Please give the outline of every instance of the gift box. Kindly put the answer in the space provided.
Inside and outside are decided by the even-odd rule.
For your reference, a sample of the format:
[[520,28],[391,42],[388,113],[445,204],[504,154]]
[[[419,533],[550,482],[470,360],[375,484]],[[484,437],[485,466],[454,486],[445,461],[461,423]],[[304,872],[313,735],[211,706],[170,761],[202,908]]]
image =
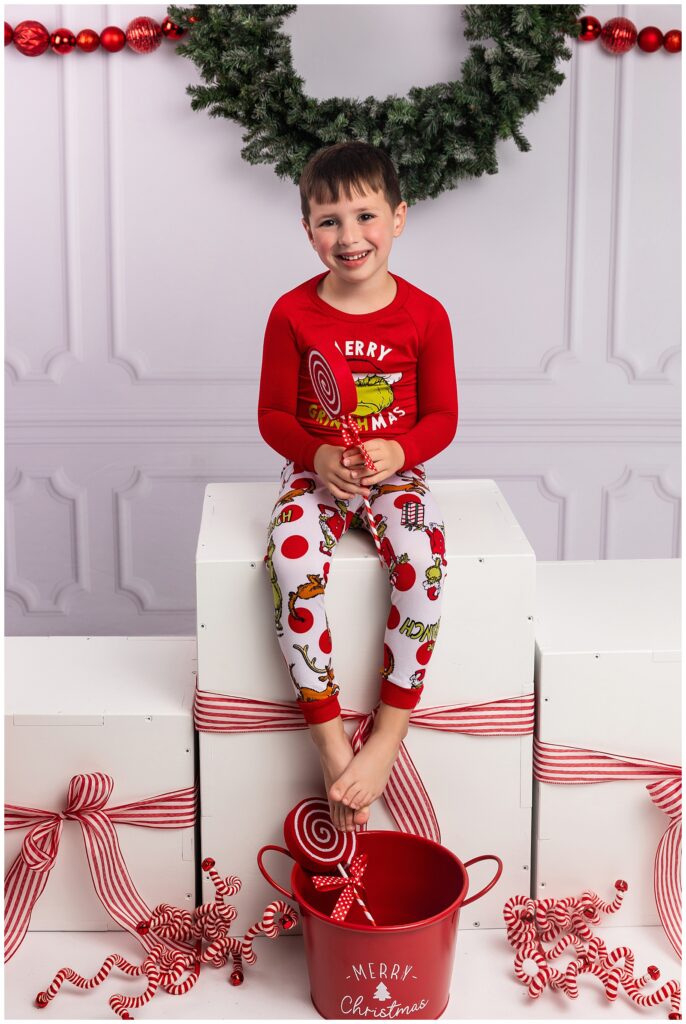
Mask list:
[[[482,718],[496,726],[511,705],[498,702],[533,693],[535,556],[498,487],[492,480],[432,481],[445,521],[448,564],[440,629],[418,712],[439,706],[486,704]],[[222,483],[207,487],[197,554],[198,642],[199,691],[268,702],[259,709],[267,715],[275,703],[294,706],[295,693],[276,639],[272,593],[264,562],[268,526],[277,491],[273,483]],[[530,890],[532,702],[527,735],[527,713],[516,707],[510,717],[521,718],[523,735],[465,735],[411,724],[405,745],[435,810],[443,843],[464,861],[484,853],[497,853],[506,864],[502,880],[478,905],[478,912],[462,915],[461,927],[502,927],[501,908],[507,893]],[[200,732],[202,857],[211,856],[244,881],[244,890],[233,898],[242,920],[250,923],[271,895],[255,864],[257,849],[268,843],[283,844],[282,823],[289,809],[307,795],[325,795],[318,756],[306,728],[281,732],[271,720],[258,731],[254,721],[251,731],[228,734]],[[350,531],[337,545],[327,584],[327,613],[333,641],[332,654],[342,707],[359,714],[345,723],[349,734],[378,702],[384,631],[390,605],[388,576],[366,531]],[[383,800],[374,802],[368,828],[397,828]],[[273,873],[286,883],[291,862],[273,854]],[[473,892],[489,879],[487,864],[473,870]]]
[[[47,881],[31,912],[31,931],[120,930],[121,926],[111,917],[96,894],[91,872],[101,849],[109,866],[104,885],[114,885],[123,903],[131,896],[124,874],[128,870],[132,884],[150,908],[162,901],[191,909],[196,905],[194,835],[195,738],[192,714],[196,661],[195,638],[51,637],[6,638],[5,792],[7,829],[14,822],[23,826],[5,833],[6,873],[23,849],[33,867],[19,885],[32,885],[53,857],[52,842],[59,844]],[[125,867],[109,854],[114,832]],[[149,799],[168,793],[177,794],[160,802]],[[28,836],[37,841],[29,850],[23,843]],[[40,809],[33,818],[26,808]],[[133,802],[134,807],[111,811]]]
[[611,897],[616,879],[629,883],[621,912],[606,922],[619,926],[659,924],[654,883],[656,852],[671,822],[675,821],[657,862],[662,878],[663,900],[674,905],[677,895],[673,884],[680,855],[681,807],[680,560],[635,560],[539,562],[536,601],[536,690],[537,700],[536,773],[554,781],[537,781],[534,788],[535,870],[534,896],[560,898],[590,887],[603,898]]

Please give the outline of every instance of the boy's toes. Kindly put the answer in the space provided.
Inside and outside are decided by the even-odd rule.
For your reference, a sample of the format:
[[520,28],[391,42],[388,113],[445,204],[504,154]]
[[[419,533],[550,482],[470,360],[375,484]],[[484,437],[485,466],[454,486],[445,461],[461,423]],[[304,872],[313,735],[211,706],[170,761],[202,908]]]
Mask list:
[[353,818],[355,825],[361,825],[366,824],[369,819],[370,814],[370,810],[369,806],[362,806],[359,810],[355,810]]
[[345,792],[345,788],[337,781],[329,788],[328,794],[330,801],[339,802],[341,801]]
[[353,831],[355,827],[354,820],[354,813],[350,808],[345,808],[343,815],[344,823],[343,830],[348,831]]

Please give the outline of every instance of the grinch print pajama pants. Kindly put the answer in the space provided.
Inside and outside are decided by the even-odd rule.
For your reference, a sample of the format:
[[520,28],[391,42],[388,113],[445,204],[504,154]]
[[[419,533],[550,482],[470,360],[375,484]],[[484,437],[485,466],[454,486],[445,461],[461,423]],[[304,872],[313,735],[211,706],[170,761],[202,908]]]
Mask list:
[[[288,461],[282,471],[280,488],[268,529],[268,546],[265,562],[272,589],[277,637],[295,690],[298,705],[309,723],[325,722],[341,714],[332,660],[332,643],[325,607],[325,592],[335,546],[349,528],[368,528],[363,496],[353,494],[347,501],[335,498],[317,474]],[[428,486],[422,465],[395,475],[370,488],[370,501],[390,584],[391,606],[386,626],[380,698],[386,704],[407,709],[415,708],[420,698],[439,627],[443,586],[447,576],[445,533],[438,506]]]

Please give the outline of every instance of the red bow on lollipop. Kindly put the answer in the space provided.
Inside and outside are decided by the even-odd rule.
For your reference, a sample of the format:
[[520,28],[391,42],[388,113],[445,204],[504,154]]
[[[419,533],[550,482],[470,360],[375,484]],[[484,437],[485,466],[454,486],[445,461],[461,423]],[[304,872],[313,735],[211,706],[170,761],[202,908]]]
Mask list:
[[358,899],[359,895],[358,890],[367,865],[367,853],[360,853],[355,856],[349,868],[348,878],[331,875],[316,875],[312,877],[313,884],[319,891],[326,891],[341,888],[342,890],[331,914],[333,920],[342,921],[346,919],[354,900]]

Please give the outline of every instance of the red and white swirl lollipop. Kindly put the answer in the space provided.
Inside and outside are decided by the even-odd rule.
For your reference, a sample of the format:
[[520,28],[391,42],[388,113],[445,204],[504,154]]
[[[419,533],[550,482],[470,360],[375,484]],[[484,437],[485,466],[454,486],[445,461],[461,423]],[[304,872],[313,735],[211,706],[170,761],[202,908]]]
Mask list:
[[[313,345],[308,352],[307,362],[309,375],[317,398],[330,419],[340,419],[343,442],[348,447],[358,446],[367,467],[374,474],[376,467],[360,438],[359,431],[351,415],[357,406],[358,402],[354,379],[347,361],[343,355],[334,345],[326,346]],[[372,534],[382,566],[385,565],[381,552],[381,543],[374,521],[374,516],[369,500],[365,496],[364,501],[370,530]]]
[[[311,872],[331,872],[337,870],[346,881],[351,881],[347,871],[356,854],[356,833],[342,831],[336,828],[331,819],[328,801],[320,798],[307,798],[294,807],[289,813],[284,823],[284,836],[287,848],[295,861],[302,867]],[[372,924],[376,923],[355,888],[354,897]]]

